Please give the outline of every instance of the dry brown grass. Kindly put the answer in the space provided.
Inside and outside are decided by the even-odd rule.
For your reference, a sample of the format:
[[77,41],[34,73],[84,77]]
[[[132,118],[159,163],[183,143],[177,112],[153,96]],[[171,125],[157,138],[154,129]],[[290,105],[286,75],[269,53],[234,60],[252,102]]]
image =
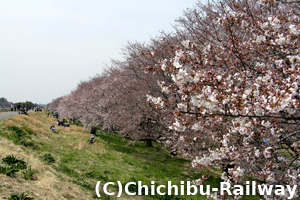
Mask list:
[[60,177],[57,176],[55,171],[49,166],[40,161],[36,156],[27,152],[27,149],[25,149],[20,146],[15,145],[10,141],[4,138],[1,138],[0,143],[0,154],[2,158],[8,155],[14,155],[17,157],[22,158],[31,166],[33,170],[36,170],[37,180],[32,181],[24,180],[19,173],[16,178],[12,178],[5,175],[0,174],[1,186],[0,190],[1,194],[0,198],[3,199],[10,196],[12,193],[17,192],[17,193],[24,192],[31,196],[35,197],[37,199],[45,199],[49,200],[62,199],[89,199],[90,197],[83,193],[83,191],[76,185],[70,182],[69,178],[60,174]]
[[[16,145],[11,141],[5,138],[1,137],[0,144],[0,158],[10,155],[14,155],[19,158],[23,158],[31,167],[36,173],[37,180],[25,180],[19,172],[15,178],[9,177],[0,173],[0,199],[7,199],[14,192],[18,193],[23,192],[36,199],[54,200],[59,199],[80,199],[84,200],[88,199],[92,199],[90,195],[85,192],[77,185],[72,182],[69,177],[54,170],[51,166],[47,165],[40,160],[38,155],[32,150],[19,145]],[[17,124],[20,126],[26,125],[31,130],[36,133],[40,140],[49,140],[55,136],[49,129],[50,125],[56,122],[51,118],[40,117],[40,118],[23,115],[17,115],[9,119],[3,121],[2,123],[8,126],[14,126]],[[74,127],[65,134],[80,134],[80,128],[82,133],[82,129],[79,127]],[[86,148],[87,144],[82,141],[75,143],[70,143],[73,147]],[[64,129],[59,127],[58,129],[62,130]],[[85,138],[81,140],[88,139]]]

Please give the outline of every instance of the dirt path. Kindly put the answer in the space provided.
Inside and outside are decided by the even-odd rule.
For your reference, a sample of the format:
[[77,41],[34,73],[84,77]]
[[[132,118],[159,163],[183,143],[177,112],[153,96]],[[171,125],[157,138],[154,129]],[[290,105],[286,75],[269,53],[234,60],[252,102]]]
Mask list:
[[0,121],[4,119],[8,118],[17,114],[19,113],[17,112],[1,112],[0,115]]

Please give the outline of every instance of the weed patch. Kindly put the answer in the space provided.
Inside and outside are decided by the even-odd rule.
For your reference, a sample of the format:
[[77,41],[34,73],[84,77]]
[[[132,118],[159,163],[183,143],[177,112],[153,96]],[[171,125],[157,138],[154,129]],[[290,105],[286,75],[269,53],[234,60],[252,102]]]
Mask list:
[[52,164],[56,162],[55,158],[49,153],[47,153],[41,156],[42,160],[46,162],[48,164]]
[[10,166],[10,167],[14,167],[12,168],[19,170],[26,169],[27,167],[27,163],[22,159],[17,158],[13,155],[8,155],[10,156],[7,156],[3,158],[2,157],[2,162]]
[[0,165],[0,173],[4,174],[11,177],[15,177],[15,174],[20,171],[22,171],[22,172],[24,179],[29,180],[35,180],[36,178],[34,175],[35,173],[27,163],[22,159],[17,158],[13,155],[9,155],[3,158],[2,159],[3,164]]
[[36,171],[31,169],[31,166],[28,166],[23,172],[22,170],[23,178],[26,180],[35,180],[38,178],[35,176],[36,172]]
[[8,200],[32,200],[35,198],[30,197],[26,194],[23,192],[21,193],[14,193],[10,196]]

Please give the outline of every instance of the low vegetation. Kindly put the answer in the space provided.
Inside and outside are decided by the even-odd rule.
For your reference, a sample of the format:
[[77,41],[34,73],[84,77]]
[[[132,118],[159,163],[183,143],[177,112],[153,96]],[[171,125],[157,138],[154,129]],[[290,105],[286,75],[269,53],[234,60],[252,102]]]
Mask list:
[[33,200],[33,198],[28,196],[28,195],[23,192],[21,193],[13,193],[8,200]]
[[[167,151],[157,143],[154,143],[154,148],[149,148],[142,142],[131,143],[132,141],[125,139],[112,132],[97,131],[97,136],[93,145],[89,144],[90,135],[83,127],[71,124],[71,127],[57,127],[58,133],[51,132],[49,128],[55,122],[53,118],[49,117],[44,113],[39,112],[26,115],[18,115],[6,120],[0,122],[0,153],[1,163],[0,174],[1,182],[0,189],[2,198],[18,199],[16,196],[28,195],[27,199],[31,198],[38,199],[92,199],[97,198],[94,191],[96,182],[100,181],[103,183],[110,181],[114,182],[120,181],[124,184],[131,181],[141,181],[145,184],[150,185],[150,181],[154,181],[158,184],[166,184],[168,180],[175,184],[179,184],[181,180],[194,180],[200,178],[203,174],[212,175],[205,183],[217,187],[220,180],[217,175],[209,172],[199,172],[191,169],[190,160],[186,160],[179,157],[171,157]],[[163,197],[155,196],[151,197],[137,196],[132,197],[123,195],[121,199],[188,199],[188,197],[183,197],[167,196]],[[101,193],[102,199],[115,199],[115,197],[106,196],[102,191]],[[34,144],[34,146],[26,145],[22,141]],[[198,199],[207,199],[204,197],[198,197]],[[135,191],[134,186],[129,190]]]

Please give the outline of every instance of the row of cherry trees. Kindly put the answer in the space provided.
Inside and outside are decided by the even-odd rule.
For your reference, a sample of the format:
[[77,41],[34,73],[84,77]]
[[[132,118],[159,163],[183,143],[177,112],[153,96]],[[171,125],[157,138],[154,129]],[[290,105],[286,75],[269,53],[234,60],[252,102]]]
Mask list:
[[[147,44],[130,44],[124,47],[124,61],[112,61],[111,66],[102,74],[79,84],[78,88],[68,95],[51,102],[50,107],[59,111],[62,116],[79,119],[86,126],[98,125],[117,131],[124,136],[139,140],[151,141],[156,140],[162,141],[182,151],[189,156],[194,157],[193,167],[222,167],[226,169],[222,175],[223,179],[231,182],[242,183],[250,176],[258,178],[268,184],[280,183],[299,186],[300,162],[299,155],[300,123],[299,102],[300,61],[299,50],[300,16],[299,1],[287,0],[222,0],[204,5],[199,3],[194,8],[186,10],[183,17],[179,18],[175,27],[175,33],[169,34],[162,33]],[[286,197],[278,196],[268,197],[281,199]],[[201,178],[195,182],[201,183]]]
[[155,62],[150,59],[144,54],[149,50],[146,45],[135,43],[137,44],[128,44],[124,49],[124,61],[112,60],[111,64],[104,73],[84,82],[81,82],[75,90],[68,95],[59,98],[53,101],[49,106],[50,109],[58,111],[61,117],[77,119],[86,127],[96,126],[100,125],[104,129],[116,131],[124,136],[132,139],[145,141],[148,146],[152,146],[152,141],[164,140],[168,139],[163,135],[169,132],[163,115],[154,108],[148,105],[146,94],[156,95],[158,96],[162,94],[158,82],[165,79],[163,75],[152,74],[145,71],[145,66],[151,65]]

